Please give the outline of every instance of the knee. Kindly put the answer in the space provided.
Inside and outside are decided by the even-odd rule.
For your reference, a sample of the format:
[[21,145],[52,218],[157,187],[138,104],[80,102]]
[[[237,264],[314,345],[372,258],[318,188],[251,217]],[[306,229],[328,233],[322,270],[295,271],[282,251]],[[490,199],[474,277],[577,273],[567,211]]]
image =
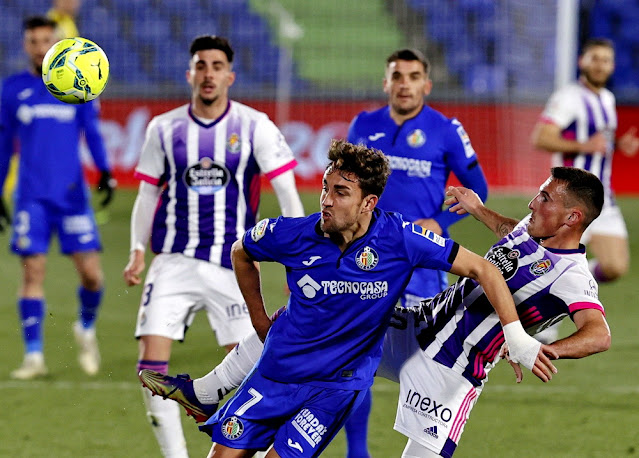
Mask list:
[[628,260],[621,259],[618,259],[605,262],[600,262],[600,268],[603,275],[607,281],[613,281],[618,279],[623,276],[628,272],[629,268],[629,264]]
[[102,271],[99,267],[85,270],[80,272],[80,278],[82,286],[86,289],[90,291],[97,291],[101,289],[103,285],[103,275]]

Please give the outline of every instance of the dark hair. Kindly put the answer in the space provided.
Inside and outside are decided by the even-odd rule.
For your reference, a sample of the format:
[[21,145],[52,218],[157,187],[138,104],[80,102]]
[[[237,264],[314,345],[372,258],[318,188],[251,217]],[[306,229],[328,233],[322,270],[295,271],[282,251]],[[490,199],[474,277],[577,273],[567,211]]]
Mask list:
[[381,151],[361,145],[355,145],[342,140],[332,140],[328,153],[328,158],[330,162],[326,169],[330,172],[337,170],[353,174],[357,176],[361,188],[364,196],[372,194],[377,196],[381,196],[386,184],[390,171],[389,161]]
[[215,49],[224,52],[229,63],[233,63],[234,52],[228,40],[223,37],[211,35],[203,35],[195,38],[190,45],[190,55],[193,56],[197,51]]
[[421,62],[424,68],[424,71],[428,76],[430,68],[430,63],[428,59],[419,50],[408,48],[404,49],[398,50],[391,54],[387,59],[387,65],[398,60],[413,61],[417,61]]
[[[555,179],[566,183],[566,189],[569,195],[585,209],[584,229],[596,218],[600,215],[604,201],[604,191],[602,183],[597,176],[585,170],[572,167],[553,167],[551,170],[551,176]],[[574,205],[570,202],[565,202],[565,206],[569,206]]]
[[597,37],[595,38],[591,38],[585,41],[582,47],[580,55],[583,56],[586,52],[595,47],[606,47],[614,51],[614,44],[612,40],[605,38],[601,38]]
[[23,31],[32,30],[36,28],[45,27],[49,27],[53,29],[57,29],[57,23],[49,18],[41,16],[33,16],[26,18],[23,22]]

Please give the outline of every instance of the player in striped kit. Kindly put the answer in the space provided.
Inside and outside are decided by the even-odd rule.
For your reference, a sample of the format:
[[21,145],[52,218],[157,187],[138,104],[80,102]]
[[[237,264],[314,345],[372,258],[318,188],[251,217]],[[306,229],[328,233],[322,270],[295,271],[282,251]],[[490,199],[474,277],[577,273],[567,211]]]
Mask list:
[[[571,317],[577,328],[575,333],[546,347],[555,358],[580,358],[609,349],[610,334],[598,296],[598,286],[588,269],[584,246],[579,243],[583,231],[601,211],[604,192],[601,182],[591,173],[574,168],[561,167],[552,169],[552,175],[529,204],[531,214],[519,223],[486,208],[475,193],[466,188],[449,188],[450,197],[446,202],[458,213],[469,212],[502,239],[490,249],[486,257],[500,269],[512,293],[523,326],[532,334],[567,316]],[[419,308],[396,307],[391,326],[386,334],[381,362],[376,375],[400,382],[400,394],[395,428],[410,438],[401,457],[452,456],[470,413],[486,382],[486,375],[498,360],[504,339],[502,330],[490,304],[476,282],[462,279]],[[209,388],[209,397],[234,388],[251,369],[260,356],[260,341],[256,334],[250,334],[212,373],[222,374],[234,383]],[[194,387],[202,385],[202,379],[189,380],[165,376],[159,382],[146,384],[158,394],[179,400],[192,414],[212,408],[194,394],[187,396],[191,402],[184,402],[184,393],[193,393]],[[532,372],[545,382],[551,378],[536,365]],[[159,380],[151,373],[142,373],[141,379]],[[519,383],[523,375],[518,365],[513,364]]]
[[616,140],[617,118],[615,97],[605,86],[614,70],[614,44],[608,39],[590,39],[584,44],[578,63],[580,73],[579,80],[556,91],[549,100],[533,132],[532,141],[535,147],[554,154],[552,164],[582,168],[596,174],[603,183],[605,191],[604,207],[601,215],[584,234],[582,242],[587,244],[594,257],[590,264],[590,269],[599,283],[614,280],[627,273],[629,262],[628,235],[621,211],[616,204],[611,186],[612,159],[615,148],[627,155],[635,155],[639,148],[639,139],[635,134],[637,129],[633,127]]
[[[466,188],[450,188],[447,204],[452,204],[451,210],[471,214],[502,238],[484,256],[499,268],[510,289],[523,325],[530,334],[538,333],[569,315],[577,328],[573,334],[550,345],[558,358],[580,358],[609,349],[610,333],[598,295],[597,283],[589,272],[584,247],[579,241],[585,228],[599,215],[603,202],[603,186],[593,174],[574,168],[558,166],[528,206],[532,213],[519,223],[486,208],[476,194]],[[402,458],[453,455],[471,411],[482,391],[488,373],[498,360],[504,341],[502,328],[482,290],[474,281],[462,278],[441,293],[418,308],[406,309],[397,307],[389,330],[386,335],[383,356],[377,375],[400,382],[400,390],[395,429],[410,438]],[[519,367],[514,365],[518,383],[523,376]]]
[[[144,250],[149,239],[155,256],[145,280],[135,334],[140,341],[138,369],[150,368],[166,374],[173,340],[182,340],[197,311],[204,309],[219,343],[230,351],[252,328],[246,305],[233,274],[230,257],[231,245],[255,224],[260,200],[260,174],[264,173],[271,181],[284,216],[303,216],[303,208],[296,190],[293,169],[296,162],[281,133],[265,114],[229,99],[228,90],[235,78],[232,68],[233,52],[226,38],[202,35],[192,42],[190,65],[186,75],[192,90],[191,103],[156,117],[149,123],[136,174],[141,181],[131,220],[131,256],[123,274],[128,285],[140,284],[139,276],[144,269]],[[182,431],[178,405],[171,401],[151,397],[143,390],[149,417],[164,456],[179,457],[188,455]]]

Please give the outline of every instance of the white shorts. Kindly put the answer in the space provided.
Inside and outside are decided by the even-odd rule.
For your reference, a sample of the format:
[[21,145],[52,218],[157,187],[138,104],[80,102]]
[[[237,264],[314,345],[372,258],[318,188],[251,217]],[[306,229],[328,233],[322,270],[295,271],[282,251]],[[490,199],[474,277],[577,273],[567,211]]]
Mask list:
[[406,329],[389,328],[385,336],[382,360],[376,375],[400,382],[400,391],[394,429],[437,454],[448,457],[454,453],[469,415],[481,392],[481,387],[476,387],[459,374],[427,357],[418,345],[414,330],[411,314],[407,314],[408,320]]
[[621,210],[617,205],[604,205],[600,216],[593,221],[582,235],[581,243],[586,244],[588,243],[593,235],[600,235],[618,237],[626,239],[628,238],[628,234]]
[[215,333],[219,345],[223,346],[238,342],[246,335],[253,331],[248,310],[232,270],[201,260],[188,257],[178,253],[171,254],[158,254],[153,260],[146,277],[137,320],[135,336],[158,335],[177,340],[183,340],[186,331],[193,321],[196,312],[205,309],[210,324]]

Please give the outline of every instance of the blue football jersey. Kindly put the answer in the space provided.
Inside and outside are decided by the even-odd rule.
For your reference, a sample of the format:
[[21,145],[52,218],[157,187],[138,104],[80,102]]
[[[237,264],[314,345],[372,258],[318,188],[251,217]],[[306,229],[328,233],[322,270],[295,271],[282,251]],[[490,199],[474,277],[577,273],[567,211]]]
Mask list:
[[[434,218],[444,231],[444,236],[448,236],[447,227],[464,217],[441,208],[445,197],[445,186],[452,171],[463,185],[474,190],[484,201],[487,196],[487,184],[471,142],[461,123],[456,119],[450,119],[425,105],[419,114],[398,126],[390,116],[390,108],[386,106],[375,111],[360,113],[353,121],[348,132],[348,142],[362,144],[381,150],[388,157],[392,172],[378,205],[383,210],[400,212],[408,222],[424,218]],[[445,275],[436,272],[418,270],[411,281],[406,292],[417,297],[431,297],[447,286]]]
[[[100,170],[109,170],[106,151],[98,130],[98,119],[97,104],[93,102],[77,105],[68,104],[57,100],[46,90],[41,77],[26,71],[7,78],[3,83],[0,110],[0,189],[4,182],[10,158],[15,151],[19,149],[20,155],[16,200],[35,200],[46,201],[61,208],[82,210],[86,207],[88,200],[86,186],[78,150],[80,135],[84,134],[96,166]],[[17,138],[19,145],[18,149],[14,143]]]
[[261,359],[256,367],[264,377],[286,383],[303,383],[347,389],[364,389],[371,385],[381,354],[381,344],[394,307],[406,286],[414,268],[419,267],[449,271],[459,246],[451,239],[446,239],[403,220],[401,215],[375,210],[371,226],[364,236],[356,240],[343,252],[319,228],[320,213],[303,218],[283,218],[263,220],[245,234],[243,241],[246,252],[257,261],[274,261],[285,265],[290,296],[286,311],[275,321],[269,332]]

